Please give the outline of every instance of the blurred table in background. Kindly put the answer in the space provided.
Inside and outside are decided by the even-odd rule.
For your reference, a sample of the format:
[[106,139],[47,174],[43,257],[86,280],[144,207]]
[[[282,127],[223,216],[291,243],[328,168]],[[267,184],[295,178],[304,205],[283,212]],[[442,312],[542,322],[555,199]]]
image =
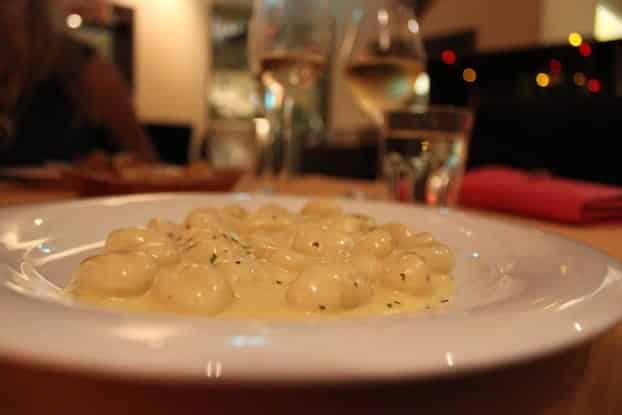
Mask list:
[[10,181],[0,181],[0,207],[32,203],[44,203],[78,198],[78,192],[68,189],[47,189],[42,187],[23,184],[18,182]]
[[[401,414],[424,413],[454,414],[458,413],[576,415],[583,414],[622,415],[622,323],[588,344],[528,363],[455,379],[339,387],[288,387],[217,385],[186,385],[146,384],[79,374],[62,373],[56,370],[0,360],[0,413],[9,415],[27,413],[99,414],[130,413],[134,415],[145,414],[248,413],[327,414],[340,413],[373,414],[382,413]],[[249,192],[270,188],[276,193],[319,196],[385,198],[382,183],[353,180],[338,180],[320,176],[309,176],[301,178],[276,182],[243,178],[235,190]],[[613,256],[622,259],[622,223],[576,227],[487,212],[473,212],[479,215],[554,232],[603,250]],[[76,198],[72,191],[29,188],[16,183],[0,182],[0,206],[16,206],[20,204],[66,200]],[[482,339],[482,347],[486,347],[486,339]]]

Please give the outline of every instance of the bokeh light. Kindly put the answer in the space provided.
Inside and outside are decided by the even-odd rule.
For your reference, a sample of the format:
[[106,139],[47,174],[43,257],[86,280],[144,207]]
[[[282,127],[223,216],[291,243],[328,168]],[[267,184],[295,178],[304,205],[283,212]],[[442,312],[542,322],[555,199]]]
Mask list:
[[549,63],[550,72],[554,74],[560,74],[562,71],[562,66],[561,62],[557,59],[551,59]]
[[588,57],[591,56],[592,52],[592,48],[590,44],[585,42],[583,42],[579,47],[579,51],[580,55],[584,57]]
[[574,73],[573,80],[576,86],[582,87],[586,85],[587,79],[585,74],[581,72]]
[[551,81],[549,75],[545,73],[538,73],[536,77],[536,82],[539,87],[545,88],[549,86]]
[[477,72],[472,68],[465,68],[463,72],[463,78],[465,82],[472,83],[476,81],[477,79]]
[[601,82],[597,79],[589,79],[587,83],[587,87],[590,92],[594,93],[598,93],[601,91],[602,87]]
[[83,23],[83,18],[78,14],[72,13],[74,14],[69,14],[66,18],[66,26],[72,29],[77,29],[81,27]]
[[441,58],[443,62],[444,63],[448,65],[452,65],[456,63],[457,57],[456,53],[452,50],[443,50],[441,54]]
[[583,40],[582,35],[576,32],[573,32],[569,34],[568,39],[569,44],[573,46],[574,47],[579,47],[583,42]]

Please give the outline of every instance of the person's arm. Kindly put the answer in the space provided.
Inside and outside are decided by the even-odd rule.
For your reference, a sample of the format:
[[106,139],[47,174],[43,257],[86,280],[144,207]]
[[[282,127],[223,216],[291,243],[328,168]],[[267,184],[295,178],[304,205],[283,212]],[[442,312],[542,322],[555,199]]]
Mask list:
[[113,138],[123,148],[133,151],[146,160],[155,161],[160,159],[151,141],[145,133],[138,120],[132,103],[130,91],[117,68],[99,57],[95,57],[85,64],[81,79],[81,83],[95,114],[111,133]]

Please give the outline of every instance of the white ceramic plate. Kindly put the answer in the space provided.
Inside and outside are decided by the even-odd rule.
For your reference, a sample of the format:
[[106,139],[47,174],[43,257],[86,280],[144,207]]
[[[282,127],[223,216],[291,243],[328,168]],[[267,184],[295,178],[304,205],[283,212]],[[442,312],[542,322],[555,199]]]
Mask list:
[[346,210],[366,213],[381,220],[401,221],[417,229],[429,231],[456,250],[458,260],[454,275],[458,284],[454,298],[443,312],[370,319],[304,322],[230,321],[105,311],[70,303],[55,288],[65,285],[79,261],[101,246],[106,234],[113,228],[141,224],[156,216],[180,220],[191,208],[202,205],[221,205],[235,201],[251,207],[273,201],[297,210],[305,200],[281,197],[275,198],[239,195],[152,195],[108,198],[0,211],[0,356],[77,370],[144,379],[174,381],[263,382],[342,382],[408,379],[448,375],[521,361],[554,352],[590,339],[615,324],[622,316],[622,266],[618,261],[585,246],[529,228],[521,228],[452,211],[442,211],[385,203],[343,201]]

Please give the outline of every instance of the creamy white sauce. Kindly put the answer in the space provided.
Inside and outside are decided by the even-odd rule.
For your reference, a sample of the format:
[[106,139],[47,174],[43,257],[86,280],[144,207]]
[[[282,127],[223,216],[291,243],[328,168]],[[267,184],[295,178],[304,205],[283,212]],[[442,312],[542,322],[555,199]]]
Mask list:
[[454,259],[450,250],[427,233],[418,233],[401,224],[393,223],[379,225],[371,217],[343,212],[332,200],[310,200],[299,213],[290,212],[278,205],[266,205],[253,212],[236,205],[219,208],[206,207],[192,210],[181,225],[154,218],[144,227],[118,229],[108,236],[103,253],[83,261],[68,291],[81,301],[126,310],[168,312],[230,318],[268,318],[273,319],[364,316],[412,312],[441,305],[449,301],[453,290],[452,271]]

